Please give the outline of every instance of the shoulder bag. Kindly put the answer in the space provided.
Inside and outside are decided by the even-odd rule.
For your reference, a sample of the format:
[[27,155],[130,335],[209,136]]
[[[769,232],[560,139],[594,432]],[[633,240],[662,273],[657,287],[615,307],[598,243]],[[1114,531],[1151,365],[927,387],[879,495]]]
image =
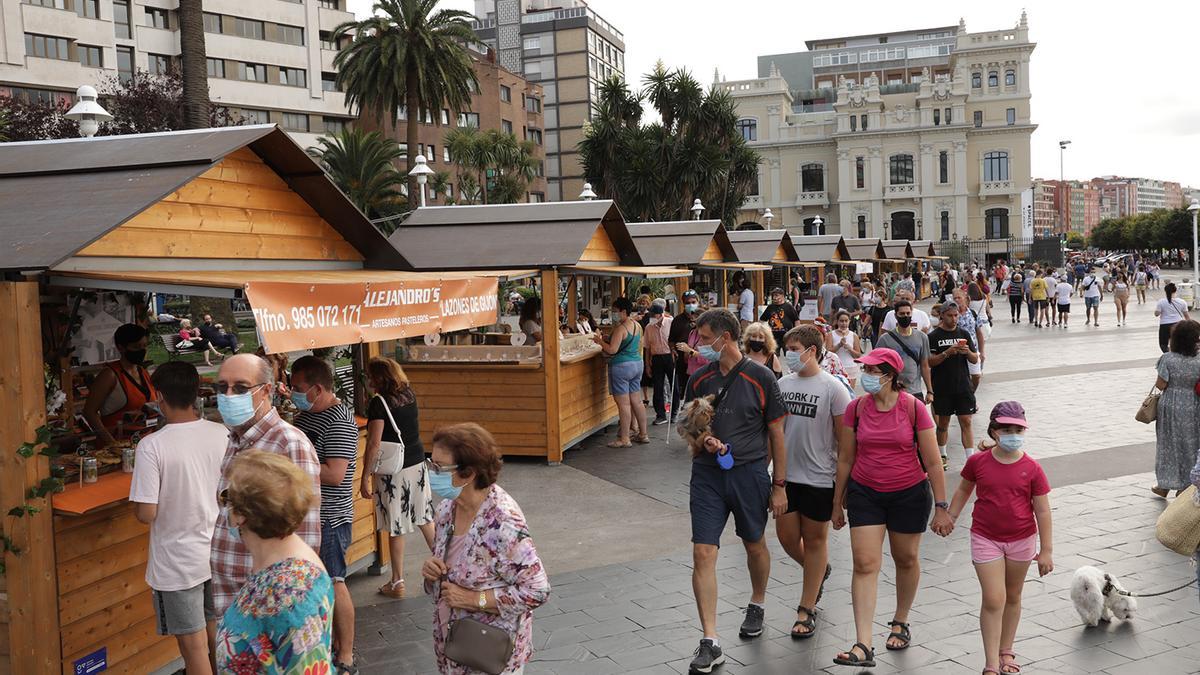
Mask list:
[[1161,395],[1161,391],[1154,385],[1149,393],[1144,399],[1135,415],[1135,420],[1148,424],[1155,421],[1157,418],[1158,406]]
[[1200,546],[1200,506],[1196,502],[1197,486],[1191,485],[1171,502],[1159,517],[1156,524],[1156,537],[1165,547],[1183,555],[1192,556]]
[[[483,672],[489,675],[499,675],[507,669],[515,647],[512,636],[502,629],[471,618],[461,618],[449,622],[443,652],[446,658],[466,668]],[[454,535],[454,511],[452,507],[443,560],[448,557],[450,545]],[[518,631],[521,624],[518,620]]]
[[403,470],[405,449],[401,432],[395,422],[388,401],[377,393],[375,398],[379,399],[385,410],[388,420],[400,441],[396,442],[381,441],[379,455],[372,470],[375,474],[390,475],[398,474]]

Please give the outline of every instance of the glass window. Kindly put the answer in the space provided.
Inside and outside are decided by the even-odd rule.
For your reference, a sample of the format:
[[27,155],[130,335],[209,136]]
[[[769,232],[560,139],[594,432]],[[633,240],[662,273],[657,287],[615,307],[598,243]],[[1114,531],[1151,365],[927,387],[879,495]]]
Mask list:
[[261,109],[243,108],[238,111],[246,120],[247,124],[270,124],[270,116],[269,111]]
[[944,109],[944,123],[947,125],[951,124],[952,118],[951,113],[953,109],[948,107]]
[[1011,126],[1016,124],[1016,108],[1007,108],[1006,111],[1006,123]]
[[266,70],[266,66],[259,64],[252,64],[243,62],[239,64],[239,79],[248,81],[267,82]]
[[322,72],[322,91],[337,91],[336,77],[336,73]]
[[534,142],[538,145],[543,145],[543,133],[541,129],[529,128],[526,132],[526,139]]
[[169,29],[169,15],[168,10],[160,8],[150,7],[145,7],[146,26],[161,29]]
[[973,116],[974,127],[983,127],[983,111],[974,111]]
[[80,64],[89,67],[103,67],[103,63],[102,56],[103,52],[100,47],[77,44],[77,48]]
[[171,57],[166,55],[152,54],[148,54],[148,68],[150,73],[162,75],[170,71],[171,67]]
[[909,154],[892,155],[889,159],[889,179],[891,185],[912,185],[914,182],[914,163],[913,156]]
[[865,131],[868,129],[868,115],[864,113],[861,115],[860,124],[862,130]]
[[854,115],[849,116],[850,127],[850,131],[854,132],[858,130],[858,116]]
[[117,60],[117,68],[120,81],[125,82],[131,80],[134,74],[133,59],[133,50],[131,47],[119,46],[116,48]]
[[435,163],[437,156],[436,146],[432,144],[427,147],[428,151],[426,154],[423,150],[423,153],[427,158],[428,163],[431,164]]
[[944,184],[949,183],[949,152],[944,150],[939,152],[938,163],[938,179],[939,183]]
[[213,78],[225,78],[225,63],[223,59],[207,58],[206,60],[208,77]]
[[432,111],[428,109],[421,109],[421,123],[429,125],[433,124],[433,120]]
[[459,113],[457,122],[457,126],[462,127],[471,126],[475,128],[480,128],[480,118],[478,113],[467,113]]
[[407,120],[407,113],[406,106],[397,106],[397,120]]
[[862,190],[865,186],[865,163],[863,157],[860,156],[855,158],[855,187]]
[[284,129],[291,131],[308,132],[310,127],[308,114],[298,113],[291,113],[285,112],[283,115],[282,125]]
[[451,157],[450,150],[447,146],[443,146],[443,159],[444,163],[451,163]]
[[993,87],[998,86],[998,75],[997,71],[989,71],[988,76],[988,86]]
[[503,133],[508,134],[513,134],[513,125],[512,121],[501,119],[501,129]]
[[546,201],[545,194],[540,192],[529,192],[529,203],[541,203]]
[[277,41],[288,44],[297,45],[304,45],[304,29],[300,27],[278,24],[276,28]]
[[524,39],[523,44],[523,49],[526,51],[541,51],[541,43],[540,36],[536,36],[534,37],[529,37]]
[[806,164],[801,167],[801,181],[802,192],[820,192],[824,190],[824,169],[823,165],[814,163]]
[[68,39],[62,38],[30,34],[26,33],[25,38],[26,55],[61,60],[67,60],[69,56]]
[[340,4],[339,0],[318,0],[318,6],[322,8],[334,10],[340,10]]
[[982,86],[981,81],[981,74],[977,72],[971,74],[971,88],[979,88]]
[[234,22],[235,34],[241,37],[252,39],[263,39],[265,33],[264,22],[236,17]]
[[217,14],[205,12],[203,16],[204,31],[206,32],[219,34],[222,33],[222,25],[221,16]]
[[114,0],[113,5],[113,18],[115,34],[116,38],[127,39],[132,38],[130,18],[130,0]]
[[867,236],[866,215],[857,215],[857,234],[858,238],[866,238]]
[[75,10],[79,17],[96,19],[99,18],[99,0],[76,0]]
[[284,85],[302,87],[307,86],[306,78],[307,70],[296,68],[287,68],[281,67],[279,70],[279,83]]
[[983,180],[986,182],[1005,181],[1009,180],[1009,157],[1007,152],[1001,151],[993,151],[984,154],[984,176]]
[[990,239],[1000,239],[1007,238],[1009,234],[1008,211],[1002,208],[995,208],[985,211],[985,225],[986,237]]
[[750,118],[744,118],[738,120],[735,125],[736,130],[742,135],[743,139],[748,141],[757,141],[757,120]]
[[510,87],[501,84],[500,89],[500,100],[504,102],[511,102],[511,91]]
[[28,4],[59,9],[66,9],[66,4],[65,0],[23,0],[24,4]]
[[940,239],[943,241],[950,239],[950,212],[944,210],[940,212]]
[[531,96],[525,96],[525,109],[529,112],[536,113],[540,113],[542,109],[541,99]]
[[333,33],[329,31],[319,31],[319,40],[321,49],[333,51],[337,51],[338,47],[336,43],[333,39]]
[[934,107],[933,111],[933,125],[940,125],[940,110]]
[[1014,70],[1007,70],[1005,73],[1005,85],[1010,86],[1014,86],[1016,83],[1016,74]]
[[450,122],[450,113],[448,109],[441,109],[440,122],[442,126],[448,126]]

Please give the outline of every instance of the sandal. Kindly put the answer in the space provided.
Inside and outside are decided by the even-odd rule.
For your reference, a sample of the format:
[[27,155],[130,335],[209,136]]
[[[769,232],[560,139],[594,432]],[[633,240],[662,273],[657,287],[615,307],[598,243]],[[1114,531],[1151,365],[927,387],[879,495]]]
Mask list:
[[404,597],[404,579],[399,579],[399,580],[388,582],[383,585],[378,589],[378,594],[397,599]]
[[651,441],[647,433],[643,433],[633,438],[633,442],[640,444],[649,444]]
[[[802,612],[806,613],[806,620],[796,620],[790,632],[792,639],[806,639],[812,637],[816,631],[815,611],[801,606],[797,606],[797,613]],[[804,632],[796,632],[797,627],[802,627],[808,629]]]
[[1004,675],[998,670],[990,666],[986,666],[982,671],[981,675],[987,675],[990,673],[997,675]]
[[[858,641],[852,646],[850,650],[835,657],[833,661],[835,665],[847,665],[868,668],[875,667],[874,650]],[[860,649],[865,656],[861,659],[854,653],[854,649]]]
[[[910,627],[908,623],[893,621],[889,621],[888,626],[901,629],[898,631],[892,631],[889,635],[885,644],[886,648],[891,651],[899,651],[909,648],[911,641],[911,636]],[[901,641],[903,644],[899,646],[894,646],[889,642],[894,639]]]
[[619,439],[606,443],[606,447],[613,448],[629,448],[633,446],[632,442],[626,441],[623,442]]
[[818,604],[823,596],[824,587],[825,583],[829,578],[831,574],[832,568],[830,564],[827,564],[825,572],[817,593],[814,603],[814,607]]
[[[1000,671],[1001,675],[1008,674],[1012,674],[1021,673],[1021,667],[1016,662],[1016,654],[1010,649],[1002,649],[999,653],[1001,660],[1001,664]],[[1005,658],[1011,659],[1006,663]]]

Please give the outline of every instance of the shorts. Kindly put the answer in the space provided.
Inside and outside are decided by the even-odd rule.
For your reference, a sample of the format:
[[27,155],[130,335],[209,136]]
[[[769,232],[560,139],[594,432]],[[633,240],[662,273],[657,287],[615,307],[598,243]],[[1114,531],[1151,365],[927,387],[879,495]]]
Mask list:
[[1035,305],[1039,310],[1048,307],[1048,300],[1044,299],[1040,300],[1035,300],[1033,301]]
[[834,487],[817,487],[799,483],[787,482],[785,488],[788,501],[787,513],[799,512],[803,517],[819,522],[830,522],[832,514]]
[[983,364],[981,360],[974,363],[968,362],[968,375],[982,375]]
[[347,572],[347,566],[345,556],[351,542],[353,522],[348,522],[337,526],[321,525],[321,536],[319,556],[333,582],[344,582]]
[[970,536],[972,561],[976,564],[981,564],[1003,559],[1016,562],[1028,562],[1034,559],[1037,552],[1038,535],[1036,533],[1020,540],[1009,542],[1000,542],[989,539],[973,531]]
[[609,363],[608,369],[609,381],[609,391],[611,395],[639,394],[644,370],[644,363],[640,360],[615,363]]
[[924,480],[911,487],[895,492],[880,492],[858,483],[852,477],[847,484],[845,499],[850,527],[885,525],[888,531],[903,534],[920,534],[926,531],[933,507],[933,497],[928,479]]
[[1084,297],[1086,309],[1094,309],[1099,307],[1100,301],[1100,297]]
[[375,474],[374,479],[374,497],[377,527],[378,531],[387,533],[391,536],[401,536],[414,532],[419,527],[433,522],[434,517],[432,500],[425,463],[421,462],[405,468],[398,474]]
[[164,591],[152,590],[152,596],[156,617],[158,635],[187,635],[204,630],[208,621],[215,621],[219,619],[215,607],[212,591],[212,583],[211,579],[191,588],[175,591]]
[[746,542],[757,542],[763,538],[767,523],[772,485],[765,458],[735,466],[727,471],[715,465],[693,463],[689,489],[689,501],[693,543],[718,546],[730,513],[734,518],[736,535]]
[[934,415],[944,417],[964,415],[974,415],[977,411],[977,405],[974,393],[968,390],[951,394],[944,394],[935,391],[932,407]]
[[1058,303],[1057,308],[1058,312],[1062,314],[1069,314],[1071,305],[1070,303],[1062,304],[1064,303]]

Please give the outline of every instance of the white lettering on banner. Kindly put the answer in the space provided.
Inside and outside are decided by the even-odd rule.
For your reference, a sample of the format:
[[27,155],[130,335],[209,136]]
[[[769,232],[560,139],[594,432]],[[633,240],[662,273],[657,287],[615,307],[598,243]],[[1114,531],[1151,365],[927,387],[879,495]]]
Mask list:
[[401,306],[406,305],[435,303],[440,300],[441,290],[440,287],[420,288],[392,289],[381,291],[368,291],[362,305],[369,308]]
[[452,298],[442,302],[442,316],[446,317],[494,310],[498,307],[496,295],[487,295],[485,296],[471,296],[463,298]]

